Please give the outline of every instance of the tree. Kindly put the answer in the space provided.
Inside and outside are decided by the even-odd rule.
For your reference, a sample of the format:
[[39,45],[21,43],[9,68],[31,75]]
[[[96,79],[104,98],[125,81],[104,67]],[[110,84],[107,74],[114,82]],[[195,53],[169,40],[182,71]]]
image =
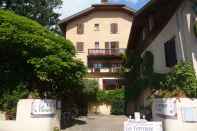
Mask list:
[[11,10],[15,12],[15,13],[20,15],[25,16],[34,20],[38,21],[41,25],[51,27],[51,26],[56,24],[59,16],[59,14],[54,11],[55,9],[60,8],[61,3],[62,5],[62,0],[1,0],[0,3],[0,8]]
[[86,69],[82,62],[74,58],[75,52],[74,48],[71,42],[58,35],[51,32],[46,29],[36,22],[24,17],[16,15],[15,13],[8,11],[0,10],[0,75],[0,97],[8,90],[13,89],[13,91],[18,84],[22,85],[30,91],[34,91],[35,90],[39,92],[41,97],[45,95],[51,98],[60,98],[65,95],[65,94],[74,90],[79,90],[82,88],[78,88],[82,81],[83,76],[86,72]]

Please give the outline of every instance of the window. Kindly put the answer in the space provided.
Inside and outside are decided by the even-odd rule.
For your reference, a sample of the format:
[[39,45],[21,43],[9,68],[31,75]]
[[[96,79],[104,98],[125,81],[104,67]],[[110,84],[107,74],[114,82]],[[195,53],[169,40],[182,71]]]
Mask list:
[[94,70],[96,72],[100,72],[101,69],[103,65],[101,64],[93,64]]
[[84,24],[77,24],[77,34],[83,34],[84,32]]
[[105,42],[105,48],[108,49],[112,49],[119,48],[119,42],[117,41],[114,41],[110,42]]
[[110,48],[110,46],[109,42],[105,42],[105,48],[108,49]]
[[115,41],[114,41],[112,42],[111,43],[111,48],[114,49],[119,48],[119,42]]
[[177,64],[177,58],[176,51],[175,38],[172,39],[168,41],[164,44],[165,49],[165,53],[166,65],[167,67],[171,67]]
[[95,31],[99,31],[100,27],[100,25],[99,24],[95,24],[94,27],[94,28]]
[[76,48],[77,52],[83,52],[84,50],[84,43],[82,42],[77,42],[76,44]]
[[123,84],[123,81],[119,79],[103,79],[103,86],[104,90],[111,90],[120,89]]
[[118,32],[118,24],[116,23],[112,23],[111,26],[111,33],[113,34],[117,34]]
[[99,49],[99,42],[95,42],[95,49]]

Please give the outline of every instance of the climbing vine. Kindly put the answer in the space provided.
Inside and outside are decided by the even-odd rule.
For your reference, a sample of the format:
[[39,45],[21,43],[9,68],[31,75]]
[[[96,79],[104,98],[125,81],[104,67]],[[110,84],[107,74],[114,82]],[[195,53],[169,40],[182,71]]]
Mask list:
[[194,33],[197,38],[197,22],[195,22],[194,27]]
[[[193,97],[197,97],[197,82],[194,69],[191,62],[181,62],[176,65],[172,70],[170,73],[164,74],[155,73],[153,70],[153,63],[154,57],[152,53],[148,51],[146,52],[145,52],[142,58],[136,53],[131,54],[136,56],[129,56],[126,63],[124,67],[126,68],[127,72],[125,72],[125,75],[127,79],[126,91],[125,96],[127,100],[128,101],[137,99],[143,91],[147,89],[147,88],[153,91],[153,95],[157,97],[171,97],[182,96]],[[133,59],[133,62],[129,62],[132,61]],[[137,61],[139,62],[134,62]],[[130,76],[132,77],[127,77]]]

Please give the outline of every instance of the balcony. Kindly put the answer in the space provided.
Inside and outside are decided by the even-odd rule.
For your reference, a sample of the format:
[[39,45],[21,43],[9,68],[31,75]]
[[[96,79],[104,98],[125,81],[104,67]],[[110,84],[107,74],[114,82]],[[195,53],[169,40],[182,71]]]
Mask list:
[[88,52],[88,56],[119,56],[124,53],[126,49],[121,48],[118,48],[114,49],[89,49]]
[[120,76],[121,67],[115,67],[111,68],[90,68],[88,69],[88,73],[90,77],[116,77]]

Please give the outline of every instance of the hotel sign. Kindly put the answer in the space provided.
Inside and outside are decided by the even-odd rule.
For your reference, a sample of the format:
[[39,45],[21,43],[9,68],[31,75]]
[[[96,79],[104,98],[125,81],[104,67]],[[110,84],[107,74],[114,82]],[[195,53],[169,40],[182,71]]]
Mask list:
[[125,122],[124,125],[124,131],[163,131],[162,124],[162,122]]
[[177,115],[177,113],[176,100],[169,100],[165,101],[161,100],[156,100],[155,106],[155,110],[156,114],[166,116],[172,116],[172,117]]
[[31,114],[34,115],[54,115],[56,112],[56,101],[54,100],[36,100],[32,103]]

